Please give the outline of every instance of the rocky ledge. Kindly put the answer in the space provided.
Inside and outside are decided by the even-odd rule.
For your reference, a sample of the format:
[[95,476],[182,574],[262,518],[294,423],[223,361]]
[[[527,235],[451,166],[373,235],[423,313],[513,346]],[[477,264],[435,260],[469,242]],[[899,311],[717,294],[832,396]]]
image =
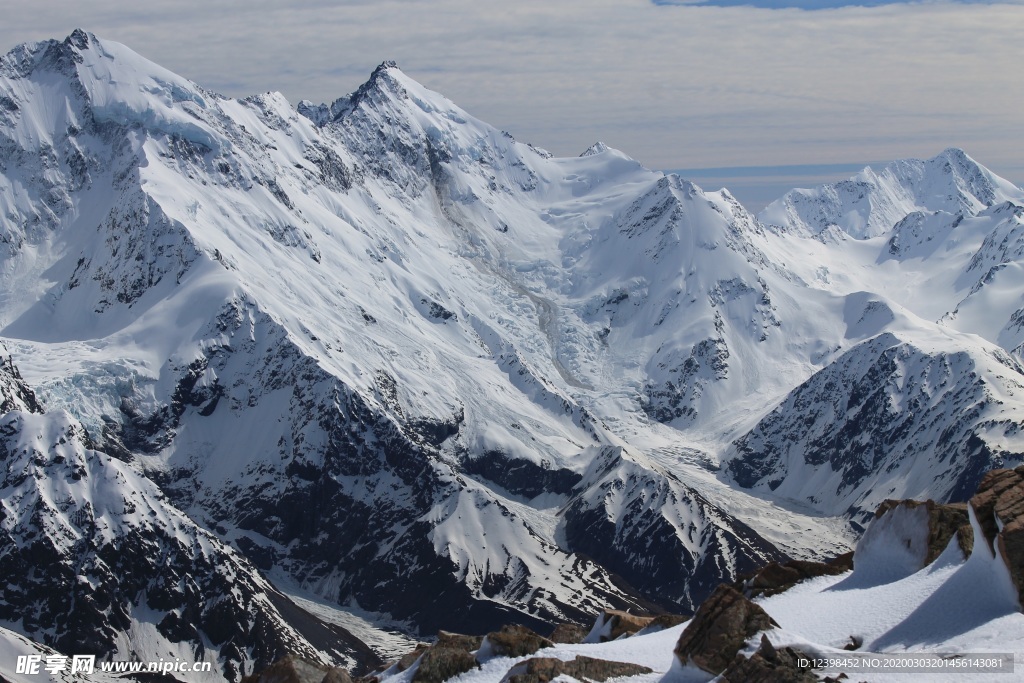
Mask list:
[[970,504],[989,550],[1002,559],[1017,590],[1019,602],[1024,603],[1024,465],[1012,470],[1007,469],[993,470],[985,475],[979,485],[977,494],[970,499]]

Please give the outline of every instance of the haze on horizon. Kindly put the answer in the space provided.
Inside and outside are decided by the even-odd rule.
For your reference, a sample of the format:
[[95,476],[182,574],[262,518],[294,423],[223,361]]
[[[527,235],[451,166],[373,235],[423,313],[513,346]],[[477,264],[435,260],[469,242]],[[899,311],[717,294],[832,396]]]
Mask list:
[[933,156],[950,145],[962,147],[977,160],[1016,183],[1024,183],[1024,92],[1013,75],[1024,59],[1024,4],[1019,2],[860,0],[861,7],[839,0],[562,0],[556,3],[527,0],[511,6],[468,0],[300,0],[283,4],[264,0],[149,2],[53,0],[44,6],[10,5],[0,29],[0,51],[22,42],[67,36],[77,26],[122,43],[150,59],[213,90],[235,97],[278,89],[295,105],[301,100],[330,101],[355,89],[381,60],[394,59],[408,75],[448,97],[475,116],[559,155],[576,155],[599,139],[655,169],[690,169],[699,185],[726,185],[755,209],[786,188],[845,177],[871,161]]

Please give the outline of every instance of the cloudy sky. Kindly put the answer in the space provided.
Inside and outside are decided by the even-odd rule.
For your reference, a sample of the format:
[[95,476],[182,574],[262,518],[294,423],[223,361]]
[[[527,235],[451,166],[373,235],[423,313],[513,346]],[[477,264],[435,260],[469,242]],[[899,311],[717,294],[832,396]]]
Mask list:
[[45,0],[33,4],[0,0],[6,7],[0,33],[2,51],[24,41],[66,36],[76,26],[125,44],[166,67],[221,93],[237,96],[278,89],[291,100],[329,101],[356,88],[380,61],[394,58],[406,73],[490,123],[560,155],[573,155],[600,139],[656,169],[686,169],[702,186],[734,186],[753,203],[776,192],[776,185],[844,175],[866,163],[911,156],[923,158],[955,145],[1017,184],[1024,184],[1024,0],[1000,2],[862,0],[857,7],[839,0],[453,0],[148,0]]

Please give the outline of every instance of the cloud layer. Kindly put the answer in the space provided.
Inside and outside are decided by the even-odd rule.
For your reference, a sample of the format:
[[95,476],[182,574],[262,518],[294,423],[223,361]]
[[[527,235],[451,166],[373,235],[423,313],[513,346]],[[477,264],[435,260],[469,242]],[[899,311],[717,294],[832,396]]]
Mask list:
[[246,1],[154,0],[148,3],[54,0],[41,7],[9,8],[0,30],[0,50],[27,40],[66,36],[77,25],[122,43],[205,86],[233,96],[278,89],[291,100],[328,101],[357,87],[380,61],[394,58],[409,75],[446,95],[477,116],[558,154],[577,154],[599,138],[657,169],[851,162],[909,156],[930,156],[953,144],[1017,182],[1024,181],[1024,138],[1020,124],[1024,93],[1015,74],[1024,59],[1024,6],[1011,4],[905,3],[815,11],[710,6],[706,4],[658,5],[648,0],[524,0],[514,3],[461,0]]

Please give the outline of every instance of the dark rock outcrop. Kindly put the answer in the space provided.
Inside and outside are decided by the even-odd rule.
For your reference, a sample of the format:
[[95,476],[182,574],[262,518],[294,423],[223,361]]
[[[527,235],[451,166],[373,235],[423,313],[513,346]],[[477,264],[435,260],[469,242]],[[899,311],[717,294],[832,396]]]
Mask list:
[[600,642],[615,640],[625,635],[633,635],[649,625],[655,618],[649,615],[644,616],[632,614],[628,612],[617,610],[605,609],[599,616],[594,628],[602,632]]
[[885,500],[875,512],[875,520],[897,507],[904,506],[912,509],[924,506],[928,514],[927,551],[924,564],[929,565],[945,550],[953,536],[957,534],[957,541],[964,558],[970,555],[973,542],[973,534],[965,503],[940,504],[930,500],[922,502],[911,500]]
[[538,465],[527,460],[514,458],[498,450],[488,450],[475,457],[465,460],[462,466],[465,472],[482,477],[503,487],[512,494],[532,498],[545,493],[569,494],[582,478],[579,474],[567,469]]
[[418,666],[412,678],[412,683],[440,683],[460,674],[471,670],[479,666],[474,655],[462,648],[433,646],[422,654]]
[[352,679],[345,669],[338,667],[328,667],[310,661],[296,655],[288,655],[259,672],[243,678],[241,683],[352,683]]
[[807,579],[821,576],[841,574],[852,569],[853,552],[849,552],[825,562],[819,562],[799,560],[790,560],[783,563],[772,562],[753,574],[743,577],[734,585],[749,598],[774,595],[782,592]]
[[13,361],[13,357],[7,353],[7,347],[0,342],[0,416],[14,410],[23,410],[27,412],[40,414],[44,411],[34,392],[23,379],[18,368]]
[[991,471],[984,476],[975,495],[970,502],[988,547],[993,552],[997,549],[1006,565],[1012,580],[1018,592],[1019,600],[1024,601],[1024,465],[1012,470],[1004,469]]
[[430,645],[423,643],[419,643],[412,652],[410,652],[402,656],[395,664],[395,666],[399,672],[407,670],[426,652],[430,649]]
[[486,637],[486,645],[481,645],[481,656],[493,656],[520,657],[530,655],[541,649],[554,646],[552,641],[539,635],[527,627],[519,625],[506,625],[499,631],[489,633]]
[[809,667],[800,667],[799,660],[807,655],[789,647],[777,649],[768,641],[767,637],[762,636],[760,647],[749,659],[738,653],[719,679],[723,683],[817,683],[818,679]]
[[590,630],[577,624],[565,623],[559,623],[554,629],[548,638],[554,643],[573,644],[583,642]]
[[744,645],[745,641],[759,632],[778,626],[764,610],[727,584],[722,584],[700,607],[678,640],[675,650],[676,656],[683,665],[692,663],[707,672],[717,675],[726,669]]
[[574,660],[564,661],[553,658],[531,658],[513,667],[505,677],[502,683],[547,683],[562,674],[578,680],[602,682],[612,678],[652,673],[651,669],[640,665],[592,658],[578,655]]
[[655,632],[674,627],[687,621],[693,616],[691,615],[669,614],[661,614],[656,617],[645,627],[644,632],[647,633]]
[[447,648],[471,652],[477,650],[480,646],[483,640],[483,636],[468,635],[450,632],[441,630],[437,635],[437,640],[434,647],[439,648]]

